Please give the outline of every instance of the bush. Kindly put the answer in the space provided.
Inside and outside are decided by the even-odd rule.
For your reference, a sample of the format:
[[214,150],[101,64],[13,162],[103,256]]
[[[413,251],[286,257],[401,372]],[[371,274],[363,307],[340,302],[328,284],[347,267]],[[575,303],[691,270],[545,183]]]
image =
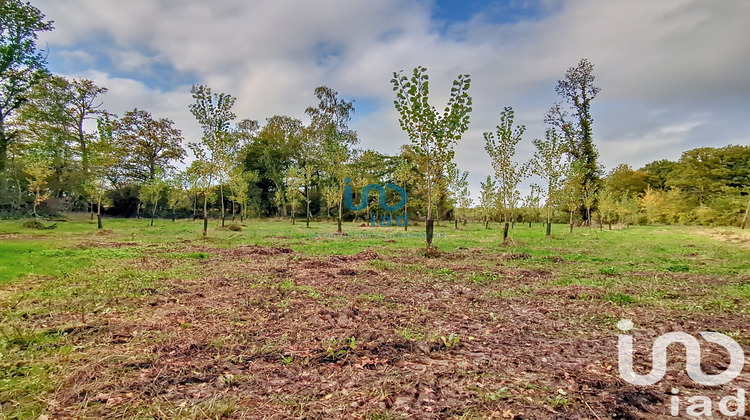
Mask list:
[[49,226],[47,226],[37,220],[32,220],[25,222],[23,225],[24,228],[40,230],[49,230],[54,229],[57,227],[57,223],[55,223]]
[[241,231],[242,229],[242,227],[238,224],[234,223],[230,223],[232,224],[227,225],[227,229],[231,231]]

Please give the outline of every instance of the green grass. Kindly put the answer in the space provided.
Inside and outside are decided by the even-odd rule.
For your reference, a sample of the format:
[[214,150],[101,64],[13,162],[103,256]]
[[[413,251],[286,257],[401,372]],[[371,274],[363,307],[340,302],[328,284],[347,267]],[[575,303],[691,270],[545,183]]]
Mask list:
[[[159,220],[151,228],[148,220],[104,219],[105,232],[80,214],[50,230],[23,229],[23,221],[0,221],[0,377],[0,404],[9,409],[0,413],[0,418],[35,418],[44,412],[43,400],[37,397],[54,389],[61,366],[54,361],[75,355],[73,343],[67,333],[56,330],[24,328],[24,320],[52,313],[89,313],[101,310],[129,311],[129,303],[147,296],[169,279],[190,278],[200,272],[196,268],[221,258],[220,248],[253,245],[283,247],[316,259],[330,255],[349,255],[370,249],[383,257],[366,263],[370,268],[408,280],[417,276],[453,287],[495,287],[484,295],[492,299],[528,299],[544,288],[575,286],[598,288],[600,293],[585,296],[622,308],[638,307],[671,308],[689,314],[697,311],[748,312],[750,285],[742,278],[750,275],[750,235],[733,228],[724,231],[749,238],[745,246],[722,241],[689,227],[633,227],[617,231],[578,229],[570,235],[564,225],[553,225],[553,237],[544,237],[544,226],[519,224],[510,232],[516,245],[503,247],[501,225],[493,224],[489,230],[477,223],[455,229],[447,221],[437,225],[435,243],[451,266],[428,266],[416,259],[424,253],[424,238],[395,236],[404,232],[402,228],[360,228],[358,223],[344,223],[344,230],[350,236],[327,237],[335,231],[335,223],[321,222],[311,224],[252,220],[245,222],[242,231],[221,230],[218,221],[210,222],[208,238],[201,237],[202,222]],[[295,298],[315,299],[323,305],[347,307],[351,302],[339,302],[325,290],[295,284],[294,278],[255,277],[248,280],[248,287],[275,288],[283,298],[275,305],[292,311]],[[435,340],[448,348],[468,342],[452,334],[439,335],[415,326],[404,326],[396,332],[407,340]],[[362,293],[357,300],[385,308],[395,304],[386,290],[381,293]],[[210,401],[204,411],[227,413],[235,409],[233,400]],[[553,273],[540,281],[503,286],[528,272]],[[157,255],[171,264],[149,268],[132,264]],[[183,407],[164,407],[174,418],[189,417],[193,413]],[[697,281],[713,282],[698,295],[684,294]],[[556,396],[548,404],[562,410],[570,403],[562,396]],[[484,396],[489,401],[506,399],[506,392],[502,390]],[[409,233],[422,234],[424,225],[409,227]],[[372,413],[369,418],[394,418],[385,413]],[[529,254],[530,258],[510,258],[511,254]],[[614,325],[617,319],[601,315],[606,322]],[[370,233],[378,237],[362,237],[354,233]],[[557,299],[556,295],[546,295],[538,299]],[[184,327],[188,332],[194,327],[186,321]]]

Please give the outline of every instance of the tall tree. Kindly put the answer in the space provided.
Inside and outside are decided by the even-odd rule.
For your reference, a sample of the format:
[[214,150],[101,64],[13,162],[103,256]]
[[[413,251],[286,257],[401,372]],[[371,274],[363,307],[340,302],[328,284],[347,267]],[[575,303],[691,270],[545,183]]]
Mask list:
[[513,128],[514,114],[512,107],[505,107],[500,116],[500,125],[496,126],[496,133],[484,132],[485,148],[491,159],[496,178],[499,184],[498,197],[501,203],[503,211],[504,225],[503,240],[507,239],[509,230],[510,218],[517,204],[519,193],[517,189],[518,185],[524,177],[525,168],[513,161],[517,145],[521,140],[526,128],[523,124]]
[[546,184],[546,201],[545,205],[546,211],[546,235],[551,236],[551,223],[553,206],[557,199],[560,188],[561,181],[567,171],[567,162],[564,156],[566,148],[559,136],[558,132],[553,128],[546,130],[545,140],[538,139],[534,139],[533,143],[536,148],[534,155],[529,164],[532,173],[542,178]]
[[326,86],[318,86],[314,92],[319,101],[317,107],[307,107],[306,112],[311,118],[311,125],[318,139],[317,143],[320,147],[322,159],[325,166],[325,170],[332,179],[330,197],[335,192],[338,209],[337,232],[342,234],[343,203],[345,180],[349,174],[349,165],[352,155],[352,149],[359,141],[356,132],[348,128],[348,124],[354,111],[353,101],[347,101],[338,97],[338,92]]
[[84,172],[88,172],[89,168],[89,135],[85,132],[84,125],[86,120],[97,118],[102,112],[101,107],[102,103],[98,101],[98,96],[107,92],[108,88],[97,86],[93,81],[86,79],[75,79],[68,84],[71,95],[71,102],[66,111],[75,125],[75,131],[81,154],[83,168]]
[[7,150],[10,142],[14,140],[16,132],[7,128],[8,121],[14,113],[26,100],[26,96],[30,88],[44,78],[46,73],[46,55],[36,47],[37,33],[53,30],[52,21],[46,21],[43,13],[29,3],[18,0],[1,0],[0,5],[0,172],[4,171],[7,160]]
[[129,177],[139,181],[150,181],[156,178],[157,174],[160,170],[167,172],[174,169],[174,161],[182,161],[186,154],[185,150],[182,146],[183,137],[180,130],[173,127],[173,122],[167,118],[154,119],[149,111],[135,109],[126,113],[115,124],[114,136],[128,152],[121,164]]
[[555,103],[545,116],[546,122],[561,130],[567,143],[567,151],[580,166],[584,176],[581,191],[587,191],[592,192],[596,190],[601,177],[601,169],[598,163],[598,153],[593,141],[593,119],[591,113],[591,102],[601,90],[594,83],[595,78],[593,74],[594,65],[585,59],[581,59],[577,66],[568,69],[564,79],[558,81],[554,91],[568,103],[573,121],[568,120],[569,114],[560,103]]
[[286,206],[284,176],[288,167],[298,161],[298,157],[305,153],[301,148],[304,138],[303,132],[304,126],[300,120],[287,116],[276,115],[267,119],[265,125],[257,132],[252,141],[245,149],[245,170],[257,171],[261,178],[261,185],[267,195],[273,196],[276,203],[276,212],[282,216],[286,216]]
[[92,80],[82,79],[69,80],[60,76],[50,76],[34,86],[28,93],[28,102],[21,106],[14,121],[22,133],[22,138],[26,141],[45,148],[50,151],[52,158],[51,163],[54,175],[50,186],[56,196],[76,199],[81,195],[86,195],[87,188],[80,188],[97,175],[91,173],[92,143],[97,141],[97,134],[86,132],[84,122],[107,112],[100,109],[101,103],[97,102],[98,95],[107,92],[106,88],[97,86]]
[[449,164],[453,160],[454,152],[453,148],[468,128],[472,99],[468,93],[471,80],[469,75],[460,74],[453,82],[448,102],[443,112],[439,113],[436,108],[429,104],[429,78],[426,67],[415,67],[410,78],[403,74],[403,71],[393,73],[392,84],[396,97],[394,104],[400,116],[399,120],[401,127],[408,135],[416,153],[424,158],[416,161],[419,166],[419,171],[424,175],[427,186],[427,206],[426,245],[428,249],[431,245],[433,224],[432,213],[439,181],[444,178]]

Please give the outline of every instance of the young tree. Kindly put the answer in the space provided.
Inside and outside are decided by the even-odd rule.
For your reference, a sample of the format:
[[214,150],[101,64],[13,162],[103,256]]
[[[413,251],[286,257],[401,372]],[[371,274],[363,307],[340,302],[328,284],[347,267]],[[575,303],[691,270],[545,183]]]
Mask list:
[[566,148],[559,137],[558,132],[553,128],[546,130],[545,140],[538,139],[534,139],[533,143],[536,148],[534,155],[529,164],[532,173],[542,178],[546,183],[546,201],[545,205],[546,211],[546,236],[551,236],[551,224],[553,205],[557,200],[560,190],[562,177],[568,172],[567,162],[564,156]]
[[290,203],[291,209],[291,223],[295,225],[296,221],[295,219],[296,213],[296,207],[301,197],[300,189],[304,183],[303,179],[302,170],[298,165],[292,165],[287,170],[285,175],[286,195],[286,200]]
[[[230,129],[230,123],[236,116],[231,110],[236,100],[233,96],[224,93],[216,94],[212,93],[211,88],[203,85],[194,85],[191,91],[195,103],[188,106],[191,112],[202,127],[203,135],[201,143],[191,143],[190,146],[197,158],[203,162],[202,168],[205,172],[204,178],[207,183],[207,188],[211,187],[212,183],[218,181],[220,186],[221,198],[222,226],[225,212],[222,181],[223,181],[223,171],[227,168],[226,162],[231,158],[230,154],[237,144],[237,137],[232,135]],[[208,216],[207,211],[207,200],[204,200],[204,225],[203,236],[207,235]]]
[[518,185],[524,177],[525,170],[517,163],[513,161],[517,145],[521,140],[526,126],[520,125],[513,129],[514,113],[512,107],[505,107],[500,116],[500,124],[496,128],[496,135],[491,132],[484,132],[485,144],[485,149],[491,158],[496,180],[499,186],[498,197],[502,205],[504,224],[503,239],[507,239],[509,230],[510,218],[516,206],[519,194],[517,190]]
[[[402,151],[397,165],[395,170],[394,177],[395,181],[401,184],[402,188],[407,192],[407,186],[413,183],[419,178],[416,166],[414,162],[410,157],[408,151],[412,149],[407,146],[402,146]],[[405,218],[404,231],[408,231],[408,217],[409,201],[406,202],[404,209],[404,216]]]
[[[472,201],[468,187],[468,171],[460,171],[455,164],[451,164],[448,170],[449,189],[449,194],[454,206],[454,223],[455,229],[458,229],[459,209],[467,211],[472,204]],[[467,221],[465,217],[463,221]]]
[[541,205],[542,191],[541,187],[536,184],[531,184],[530,189],[529,195],[525,197],[524,202],[524,206],[527,210],[529,218],[528,222],[531,229],[533,221],[538,221]]
[[330,210],[338,205],[338,200],[340,196],[338,189],[334,186],[328,185],[322,188],[322,195],[324,200],[326,204],[327,216],[329,218],[331,217]]
[[318,139],[316,144],[320,144],[321,158],[325,166],[325,170],[333,180],[332,190],[337,194],[338,215],[337,226],[337,233],[342,234],[343,203],[345,180],[349,175],[349,165],[353,146],[359,142],[356,132],[348,128],[348,124],[354,111],[353,102],[339,99],[337,91],[325,86],[320,86],[315,89],[315,95],[319,101],[318,107],[307,107],[306,112],[311,118],[311,126]]
[[581,201],[585,209],[586,213],[586,223],[590,230],[592,227],[591,210],[595,203],[598,197],[599,192],[598,189],[598,184],[585,182],[585,179],[581,187]]
[[103,177],[99,176],[88,180],[84,185],[84,189],[92,204],[93,209],[93,203],[97,203],[97,228],[102,229],[101,207],[106,198],[107,193],[109,189],[108,181]]
[[429,78],[426,67],[415,67],[411,79],[400,72],[394,72],[391,82],[396,93],[395,107],[400,116],[399,121],[402,128],[408,134],[414,151],[425,159],[416,160],[420,171],[425,178],[427,191],[426,247],[431,247],[433,227],[432,211],[439,182],[444,176],[449,163],[453,160],[454,152],[453,148],[468,128],[472,100],[468,93],[471,80],[468,75],[461,74],[454,80],[447,105],[442,114],[429,104]]
[[8,129],[7,124],[15,112],[26,100],[26,95],[31,88],[46,76],[46,54],[36,48],[37,33],[53,30],[52,21],[45,21],[45,16],[38,9],[27,2],[20,0],[2,0],[0,4],[0,172],[4,171],[7,160],[7,152],[9,144],[15,139],[16,132]]
[[581,167],[584,174],[581,191],[595,191],[600,180],[601,174],[601,169],[598,163],[598,153],[593,142],[593,119],[591,115],[591,101],[600,93],[600,88],[594,85],[595,78],[593,74],[594,65],[585,59],[581,59],[577,66],[569,68],[563,80],[559,80],[555,90],[569,105],[572,112],[573,121],[569,121],[567,112],[560,103],[555,103],[545,116],[545,121],[563,132],[567,145],[567,152]]
[[497,195],[497,190],[498,186],[496,181],[490,176],[487,176],[486,182],[480,182],[481,189],[480,204],[484,218],[485,229],[489,229],[489,223],[492,215],[491,211],[496,208],[498,198]]
[[189,185],[188,182],[186,172],[181,172],[176,174],[172,179],[168,180],[165,186],[167,193],[167,202],[172,214],[172,221],[174,222],[176,218],[176,210],[178,207],[183,208],[190,206],[190,200],[187,189]]
[[113,126],[108,113],[104,112],[97,120],[97,128],[98,136],[95,136],[89,144],[89,178],[85,184],[85,187],[92,213],[94,204],[97,204],[97,223],[98,229],[102,228],[101,206],[107,199],[107,193],[114,187],[118,172],[117,163],[121,161],[128,151],[124,146],[115,141],[113,134]]
[[563,202],[570,215],[569,224],[570,233],[573,233],[574,221],[574,215],[577,209],[579,209],[582,204],[582,188],[586,172],[584,167],[579,162],[573,161],[568,167],[565,180],[561,192],[561,197]]
[[158,204],[162,197],[163,193],[166,188],[166,183],[160,178],[157,177],[146,182],[141,186],[140,193],[140,200],[147,204],[152,204],[152,212],[150,225],[154,226],[154,219]]
[[598,210],[600,217],[600,230],[604,229],[602,224],[606,221],[608,224],[608,229],[612,231],[612,220],[616,214],[619,204],[616,196],[605,182],[605,186],[599,197],[599,203]]
[[[242,223],[247,216],[247,204],[250,199],[250,184],[258,181],[259,177],[257,171],[243,171],[241,167],[237,166],[230,171],[229,178],[229,183],[231,194],[230,198],[234,203],[238,203],[240,206],[240,220]],[[234,220],[234,206],[233,208],[233,222]]]
[[309,227],[311,219],[311,212],[310,208],[311,200],[311,190],[313,186],[313,179],[318,170],[321,165],[315,136],[313,130],[309,127],[304,127],[301,134],[301,142],[299,150],[302,152],[298,160],[301,169],[302,181],[302,185],[304,189],[304,198],[306,209],[306,227]]
[[33,194],[33,215],[36,220],[37,216],[37,206],[49,198],[48,178],[53,174],[49,164],[49,158],[39,151],[31,150],[23,157],[24,171],[27,175],[28,191]]

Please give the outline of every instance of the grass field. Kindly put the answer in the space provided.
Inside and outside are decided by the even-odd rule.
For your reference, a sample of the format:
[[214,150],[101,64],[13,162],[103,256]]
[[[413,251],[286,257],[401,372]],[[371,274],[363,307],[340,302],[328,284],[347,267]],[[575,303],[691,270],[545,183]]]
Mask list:
[[[667,331],[718,331],[730,336],[746,349],[750,342],[750,233],[732,228],[638,227],[609,231],[579,229],[569,235],[565,226],[553,226],[553,237],[545,238],[543,226],[515,225],[512,245],[504,246],[499,225],[488,231],[478,224],[437,226],[439,257],[425,258],[422,238],[396,236],[404,230],[344,225],[349,236],[331,238],[335,225],[248,220],[241,231],[220,230],[212,221],[207,239],[201,238],[201,222],[158,220],[153,228],[147,220],[106,219],[103,231],[81,215],[50,230],[27,230],[17,221],[0,221],[0,418],[371,418],[507,418],[530,419],[607,418],[669,418],[669,390],[677,387],[683,396],[708,395],[717,399],[737,388],[750,389],[748,370],[727,386],[705,389],[691,382],[684,371],[684,351],[670,352],[670,369],[664,380],[651,387],[635,387],[621,380],[617,367],[617,321],[633,319],[639,372],[649,371],[651,341]],[[730,357],[719,347],[704,346],[703,367],[706,372],[723,371]],[[408,232],[417,236],[424,227],[414,226]]]

